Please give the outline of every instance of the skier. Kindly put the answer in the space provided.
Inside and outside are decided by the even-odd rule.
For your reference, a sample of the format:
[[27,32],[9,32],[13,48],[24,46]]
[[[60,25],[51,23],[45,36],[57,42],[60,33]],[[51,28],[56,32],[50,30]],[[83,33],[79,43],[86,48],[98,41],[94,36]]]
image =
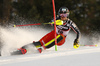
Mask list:
[[[63,44],[64,44],[66,38],[68,33],[69,33],[70,29],[73,29],[77,35],[76,36],[75,40],[74,41],[73,47],[76,48],[77,48],[81,45],[77,44],[79,43],[80,33],[79,29],[78,28],[73,21],[69,19],[69,9],[66,7],[61,7],[58,12],[58,16],[57,16],[56,20],[62,20],[63,21],[63,25],[56,25],[56,33],[57,37],[56,35],[57,39],[57,45],[60,46]],[[51,31],[51,32],[47,34],[38,41],[36,42],[32,41],[34,42],[32,44],[37,48],[40,53],[44,50],[48,49],[54,46],[55,45],[55,41],[54,30]],[[25,54],[27,52],[27,48],[26,50],[24,45],[20,50],[22,53],[23,54]],[[51,23],[51,25],[53,21],[54,22],[52,19]]]

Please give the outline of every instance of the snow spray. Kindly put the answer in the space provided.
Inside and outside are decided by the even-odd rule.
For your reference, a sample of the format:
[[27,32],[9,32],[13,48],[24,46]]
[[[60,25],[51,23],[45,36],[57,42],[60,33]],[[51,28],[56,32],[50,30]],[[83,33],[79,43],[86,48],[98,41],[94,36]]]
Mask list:
[[[15,28],[11,26],[9,27],[4,27],[0,26],[0,44],[1,48],[0,46],[1,49],[0,49],[3,56],[10,55],[9,53],[14,50],[23,46],[24,45],[31,43],[34,41],[38,41],[40,39],[45,35],[51,31],[53,29],[48,29],[37,26],[35,26],[29,27],[31,26],[25,27],[17,27]],[[73,32],[69,32],[68,37],[67,35],[66,41],[62,46],[58,46],[58,50],[68,49],[72,49],[73,48],[73,44],[75,37],[76,39],[76,34]],[[94,37],[92,37],[93,39],[89,39],[92,38],[89,36],[82,35],[80,40],[80,44],[88,45],[95,44],[99,44],[100,42],[100,38],[99,36],[98,40]],[[53,46],[51,49],[54,50],[55,50]]]
[[24,45],[31,43],[34,41],[37,41],[41,38],[50,31],[39,27],[34,26],[36,27],[22,27],[24,28],[20,27],[19,28],[9,27],[0,27],[0,34],[1,44],[0,45],[2,45],[1,50],[1,51],[3,55],[8,55],[10,51],[14,50],[23,46]]

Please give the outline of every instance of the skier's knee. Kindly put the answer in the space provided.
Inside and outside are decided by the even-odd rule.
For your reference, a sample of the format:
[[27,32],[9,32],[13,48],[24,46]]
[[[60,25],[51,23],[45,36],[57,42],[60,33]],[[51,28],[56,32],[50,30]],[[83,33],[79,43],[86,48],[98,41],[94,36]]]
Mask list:
[[33,42],[33,43],[36,48],[41,47],[41,45],[40,41],[36,42]]

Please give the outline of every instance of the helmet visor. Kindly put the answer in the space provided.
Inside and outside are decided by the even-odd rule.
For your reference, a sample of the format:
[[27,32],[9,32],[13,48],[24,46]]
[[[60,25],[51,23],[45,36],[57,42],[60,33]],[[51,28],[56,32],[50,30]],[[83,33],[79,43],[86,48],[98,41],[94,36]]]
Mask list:
[[68,16],[67,12],[66,14],[60,14],[60,17],[67,17]]
[[68,12],[64,11],[61,11],[58,13],[62,14],[60,13],[64,13],[64,14]]

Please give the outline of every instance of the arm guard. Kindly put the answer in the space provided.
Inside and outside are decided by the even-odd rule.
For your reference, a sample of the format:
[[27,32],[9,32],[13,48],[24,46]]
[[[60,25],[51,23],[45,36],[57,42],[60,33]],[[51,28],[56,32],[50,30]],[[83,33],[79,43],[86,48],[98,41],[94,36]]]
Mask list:
[[72,22],[71,27],[76,34],[77,34],[76,39],[79,39],[80,37],[80,32],[78,28],[74,22]]

